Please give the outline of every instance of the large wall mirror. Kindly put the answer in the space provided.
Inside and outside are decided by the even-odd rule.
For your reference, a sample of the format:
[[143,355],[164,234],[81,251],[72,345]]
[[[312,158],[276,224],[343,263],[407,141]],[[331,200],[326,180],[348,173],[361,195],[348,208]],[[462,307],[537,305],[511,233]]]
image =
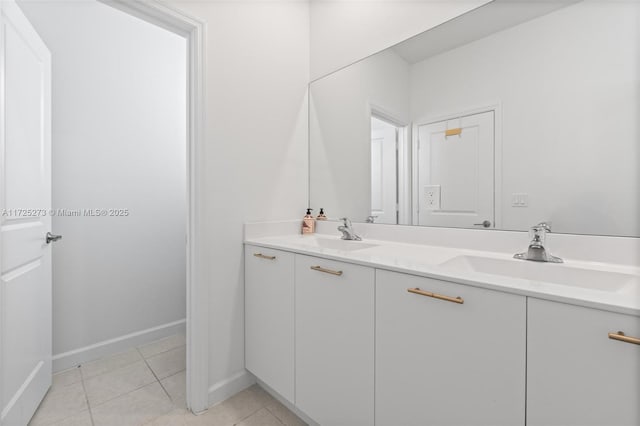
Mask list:
[[640,27],[640,1],[534,1],[496,0],[435,28],[310,83],[310,206],[324,208],[331,217],[347,216],[358,222],[431,226],[524,230],[541,221],[552,222],[553,232],[640,237]]

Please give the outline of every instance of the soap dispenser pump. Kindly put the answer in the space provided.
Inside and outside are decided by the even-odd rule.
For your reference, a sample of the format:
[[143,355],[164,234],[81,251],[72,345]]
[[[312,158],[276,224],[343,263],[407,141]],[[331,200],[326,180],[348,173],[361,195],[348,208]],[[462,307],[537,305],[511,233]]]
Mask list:
[[306,214],[303,219],[302,226],[302,234],[313,234],[315,231],[315,220],[312,214],[311,213],[312,208],[308,208]]

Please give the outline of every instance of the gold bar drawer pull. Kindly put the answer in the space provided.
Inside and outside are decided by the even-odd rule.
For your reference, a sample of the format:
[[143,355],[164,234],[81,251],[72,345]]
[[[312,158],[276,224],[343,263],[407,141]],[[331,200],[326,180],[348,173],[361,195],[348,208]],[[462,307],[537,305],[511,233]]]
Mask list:
[[406,290],[411,293],[434,298],[455,303],[462,304],[465,302],[461,297],[453,297],[439,294],[426,291],[419,288],[410,288]]
[[343,271],[337,271],[324,268],[320,266],[311,266],[310,269],[317,271],[326,273],[338,276],[341,276],[343,273]]
[[620,341],[633,344],[640,345],[640,338],[638,338],[627,336],[621,331],[616,332],[618,333],[609,333],[608,336],[611,339]]
[[257,257],[270,260],[275,260],[276,258],[276,256],[273,256],[265,255],[261,253],[254,253],[254,256]]

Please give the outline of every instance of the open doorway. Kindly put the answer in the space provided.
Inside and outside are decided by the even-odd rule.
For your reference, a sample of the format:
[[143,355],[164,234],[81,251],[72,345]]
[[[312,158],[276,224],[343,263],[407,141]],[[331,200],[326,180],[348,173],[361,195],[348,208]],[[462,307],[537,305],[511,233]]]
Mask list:
[[377,112],[372,112],[371,119],[371,207],[370,214],[367,220],[369,223],[398,224],[408,223],[410,212],[409,198],[410,191],[408,186],[410,181],[407,142],[407,127]]
[[[102,400],[92,396],[91,388],[103,374],[113,376],[122,370],[142,378],[130,386],[144,385],[151,377],[162,380],[180,373],[185,383],[186,355],[186,328],[187,137],[187,45],[184,37],[96,1],[62,2],[27,2],[21,7],[50,50],[52,58],[52,231],[63,236],[53,247],[53,373],[80,367],[89,403],[97,406]],[[165,338],[155,350],[144,345]]]
[[[86,85],[90,73],[84,73],[79,79],[54,67],[54,94],[67,93],[67,88],[76,95],[68,105],[71,112],[65,121],[54,116],[53,124],[54,136],[53,145],[68,138],[76,142],[70,149],[53,152],[54,182],[72,176],[63,190],[76,183],[89,206],[65,205],[61,196],[54,207],[48,204],[43,216],[65,219],[81,218],[81,233],[71,229],[61,242],[78,241],[89,235],[77,254],[66,259],[85,259],[66,270],[72,272],[64,282],[71,282],[88,270],[98,273],[93,277],[100,285],[91,287],[92,279],[79,280],[84,286],[76,286],[77,291],[70,292],[81,309],[77,310],[87,318],[68,322],[67,331],[80,337],[93,336],[94,342],[67,350],[57,349],[53,354],[54,371],[65,368],[67,363],[80,363],[119,351],[125,346],[136,347],[162,336],[171,335],[187,326],[186,344],[180,357],[183,365],[189,364],[185,391],[189,407],[196,412],[207,408],[207,343],[205,331],[208,318],[206,292],[199,260],[200,222],[196,207],[200,177],[199,154],[203,141],[203,99],[202,24],[156,3],[137,4],[127,15],[113,9],[108,9],[138,23],[149,24],[131,16],[146,15],[146,19],[178,36],[184,56],[170,60],[181,69],[182,80],[173,87],[180,92],[181,100],[163,109],[156,96],[169,90],[151,90],[151,86],[158,84],[162,66],[143,72],[145,78],[130,86],[118,84],[116,76],[123,68],[127,77],[136,78],[126,62],[108,57],[103,49],[90,41],[87,34],[94,30],[104,30],[102,21],[92,26],[91,20],[77,17],[78,9],[68,13],[82,28],[76,32],[49,14],[46,18],[75,37],[81,48],[94,48],[99,55],[74,55],[83,49],[71,49],[53,56],[53,63],[71,62],[80,70],[86,65],[101,66],[105,72],[100,80]],[[166,291],[161,287],[141,290],[133,286],[141,281],[148,286],[164,277],[146,279],[126,269],[137,263],[152,271],[161,270],[164,266],[181,276],[180,296],[174,297],[181,306],[181,318],[165,321],[159,325],[116,332],[116,336],[109,338],[105,328],[126,324],[126,318],[147,321],[152,314],[164,313],[162,303],[157,303]],[[14,408],[29,418],[20,398],[38,396],[29,392],[32,375],[16,376],[3,358],[0,377],[5,393],[0,394],[3,404],[3,417]],[[179,187],[181,195],[169,198],[168,209],[172,209],[167,216],[149,214],[145,200],[160,198]],[[161,154],[157,144],[148,144],[161,138],[179,133],[181,142],[177,152]],[[118,189],[125,189],[127,204],[93,204],[98,195],[114,196]],[[179,124],[165,134],[160,129],[164,123],[162,114],[175,112],[174,106],[180,107]],[[86,2],[37,2],[34,6],[76,6],[81,9],[97,4]],[[116,232],[107,227],[118,219],[133,218],[135,211],[146,220],[118,226]],[[165,263],[160,259],[167,245],[178,245],[181,254]],[[157,177],[164,177],[169,162],[177,157],[180,166],[171,170],[170,175],[180,177],[168,183]],[[75,130],[88,127],[92,120],[106,127],[94,126],[94,131],[82,138],[72,137]],[[37,366],[51,372],[52,354],[49,348]],[[150,133],[143,135],[130,129],[143,121],[152,122]],[[97,146],[100,162],[83,155],[83,150],[93,143]],[[72,167],[61,167],[60,157],[73,158],[84,170],[80,172]],[[162,181],[154,187],[137,184],[137,178],[150,176]],[[163,228],[174,222],[182,222],[175,233],[179,237],[169,237]],[[97,233],[89,229],[89,219],[106,219]],[[119,294],[108,294],[108,289],[133,277]],[[148,224],[156,225],[130,241],[124,238]],[[17,18],[28,27],[31,19],[38,28],[37,18],[19,13]],[[87,259],[92,252],[105,260],[99,267]],[[0,343],[6,343],[5,323],[0,318]],[[134,43],[125,43],[120,46],[121,53],[131,53]],[[15,393],[5,386],[7,378],[16,379]],[[21,167],[8,157],[3,167]],[[49,156],[40,159],[45,170],[49,169]],[[149,63],[146,50],[135,54]],[[103,94],[103,99],[85,100],[98,93]],[[14,51],[9,51],[11,63],[17,63]],[[30,2],[19,2],[19,6],[27,10]],[[117,33],[123,29],[117,25],[109,27]],[[125,9],[134,4],[128,1],[120,6]],[[116,136],[106,134],[107,124]],[[136,246],[135,253],[121,254]],[[101,167],[115,159],[123,162],[111,162],[110,167]],[[40,311],[43,322],[47,316],[45,311]],[[96,312],[104,318],[95,322]],[[62,301],[62,297],[54,297],[54,303]],[[60,315],[73,314],[62,309]],[[124,268],[117,263],[124,258]],[[144,147],[136,145],[142,138]],[[25,310],[33,310],[33,306],[24,306]],[[1,297],[2,304],[11,302]],[[47,31],[37,28],[41,35]],[[85,64],[91,57],[94,63]],[[141,294],[147,299],[135,298]],[[153,161],[154,167],[146,168]],[[31,338],[25,334],[22,340]]]

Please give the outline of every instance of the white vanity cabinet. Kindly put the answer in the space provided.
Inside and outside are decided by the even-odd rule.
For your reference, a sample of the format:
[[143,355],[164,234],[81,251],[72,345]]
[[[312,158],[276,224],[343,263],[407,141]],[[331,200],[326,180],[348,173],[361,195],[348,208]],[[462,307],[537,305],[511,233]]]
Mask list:
[[261,380],[289,401],[294,403],[294,254],[288,252],[247,245],[245,245],[245,367]]
[[525,425],[526,297],[426,278],[376,269],[376,315],[375,426],[504,425],[508,426]]
[[372,426],[374,422],[374,269],[367,267],[296,254],[295,275],[296,290],[295,297],[296,328],[295,333],[296,363],[296,406],[322,426]]
[[528,303],[527,426],[590,426],[635,426],[640,425],[640,345],[610,338],[609,333],[616,334],[621,331],[628,337],[640,338],[640,317],[633,316],[531,298]]

